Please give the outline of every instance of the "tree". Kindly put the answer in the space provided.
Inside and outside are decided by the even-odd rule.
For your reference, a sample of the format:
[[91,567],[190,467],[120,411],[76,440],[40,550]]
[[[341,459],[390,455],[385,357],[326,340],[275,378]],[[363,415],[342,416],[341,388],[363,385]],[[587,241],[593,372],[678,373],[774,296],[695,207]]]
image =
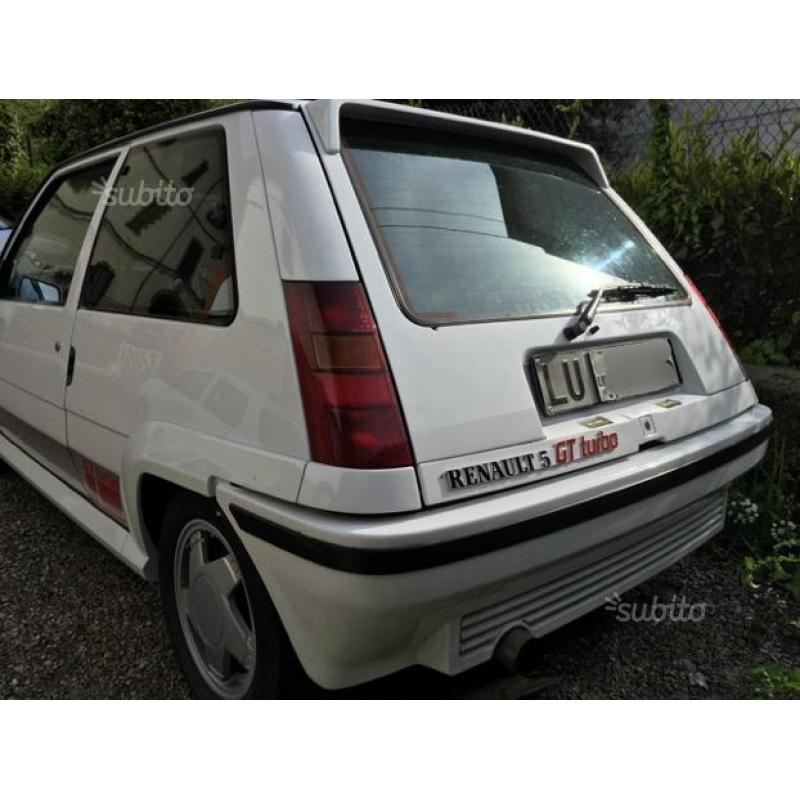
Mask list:
[[23,157],[23,132],[17,115],[10,101],[0,100],[0,167],[8,167],[13,165]]
[[146,127],[209,108],[218,101],[197,99],[181,100],[61,100],[53,102],[33,125],[33,132],[41,141],[41,158],[56,163],[104,142]]

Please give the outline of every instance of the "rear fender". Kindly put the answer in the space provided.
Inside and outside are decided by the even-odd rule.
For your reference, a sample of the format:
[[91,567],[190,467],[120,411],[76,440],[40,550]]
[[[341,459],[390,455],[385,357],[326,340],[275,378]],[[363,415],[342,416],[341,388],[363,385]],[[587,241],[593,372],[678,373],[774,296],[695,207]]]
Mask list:
[[157,561],[157,550],[147,534],[142,519],[140,496],[142,476],[150,474],[188,491],[207,497],[214,497],[217,481],[225,480],[275,498],[292,502],[296,501],[305,464],[302,460],[210,436],[174,424],[155,422],[140,426],[130,438],[123,459],[121,474],[121,487],[133,542],[153,559]]

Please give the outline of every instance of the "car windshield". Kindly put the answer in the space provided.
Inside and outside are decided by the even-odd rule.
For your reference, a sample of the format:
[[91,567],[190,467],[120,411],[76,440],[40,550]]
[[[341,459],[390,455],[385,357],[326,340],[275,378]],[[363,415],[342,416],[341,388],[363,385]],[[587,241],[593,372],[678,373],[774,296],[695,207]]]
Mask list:
[[[584,172],[564,158],[478,139],[441,134],[420,128],[352,120],[344,120],[345,157],[402,303],[411,316],[428,325],[573,313],[592,291],[619,285],[644,283],[674,287],[669,302],[686,296],[672,272],[625,215]],[[663,303],[667,297],[631,298],[627,302]]]

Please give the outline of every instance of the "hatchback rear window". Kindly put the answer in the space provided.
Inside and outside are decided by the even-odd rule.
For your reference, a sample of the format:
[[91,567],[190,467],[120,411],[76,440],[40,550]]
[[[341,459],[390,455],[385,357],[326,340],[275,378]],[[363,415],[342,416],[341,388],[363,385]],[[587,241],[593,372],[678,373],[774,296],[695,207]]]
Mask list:
[[[440,324],[572,313],[592,290],[635,282],[672,286],[671,301],[686,297],[677,279],[632,223],[584,172],[565,159],[484,140],[442,134],[420,128],[352,120],[344,120],[345,158],[400,299],[409,314],[422,323]],[[663,297],[636,302],[665,302]]]

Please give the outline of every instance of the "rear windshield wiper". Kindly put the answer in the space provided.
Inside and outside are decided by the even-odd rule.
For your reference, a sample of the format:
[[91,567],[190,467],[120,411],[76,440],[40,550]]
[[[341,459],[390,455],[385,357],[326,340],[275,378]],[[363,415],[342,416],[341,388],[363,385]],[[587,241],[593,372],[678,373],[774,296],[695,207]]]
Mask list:
[[575,323],[567,326],[564,330],[565,337],[571,341],[589,328],[593,321],[601,302],[628,302],[633,301],[638,297],[650,297],[667,296],[674,293],[678,290],[672,286],[643,283],[636,283],[600,288],[592,291],[589,295],[592,299],[584,307]]

